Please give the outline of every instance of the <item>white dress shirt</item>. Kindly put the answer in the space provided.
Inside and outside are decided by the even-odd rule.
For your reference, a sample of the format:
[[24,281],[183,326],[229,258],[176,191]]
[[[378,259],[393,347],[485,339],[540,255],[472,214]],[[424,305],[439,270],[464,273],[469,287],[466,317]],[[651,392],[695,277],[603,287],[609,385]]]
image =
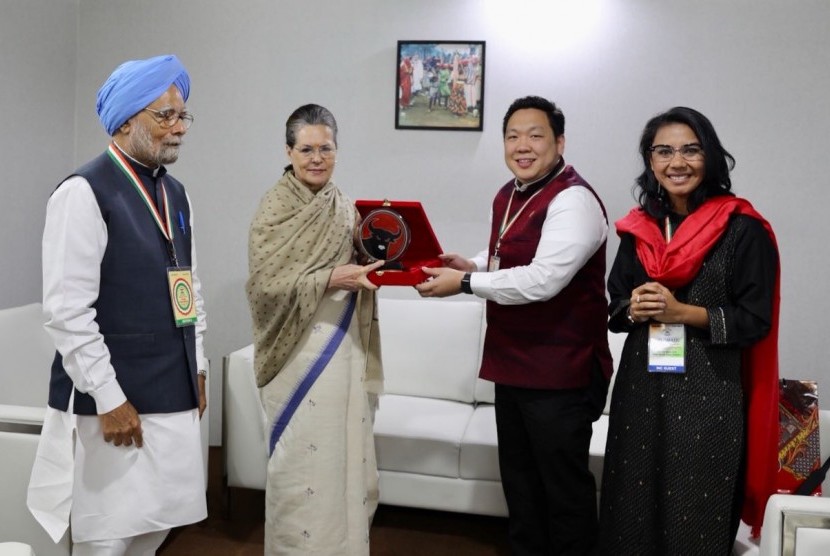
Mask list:
[[488,250],[481,251],[472,259],[479,271],[472,274],[470,284],[475,295],[503,305],[515,305],[548,300],[558,294],[597,251],[607,238],[608,226],[600,204],[590,190],[581,186],[572,186],[557,194],[549,204],[536,251],[531,264],[488,272]]

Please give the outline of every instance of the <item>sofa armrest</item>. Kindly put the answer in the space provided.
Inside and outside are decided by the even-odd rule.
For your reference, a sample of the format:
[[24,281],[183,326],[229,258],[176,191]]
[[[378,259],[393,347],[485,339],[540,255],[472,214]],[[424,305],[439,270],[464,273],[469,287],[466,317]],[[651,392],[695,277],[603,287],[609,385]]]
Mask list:
[[830,498],[821,497],[777,494],[772,496],[767,503],[761,535],[760,554],[779,555],[816,556],[826,554],[826,550],[830,543]]
[[223,446],[225,457],[225,470],[228,486],[264,490],[266,482],[266,470],[269,457],[265,440],[265,416],[254,377],[253,364],[254,346],[249,345],[224,357],[224,395]]
[[45,417],[46,407],[36,407],[16,405],[0,404],[0,423],[8,423],[22,425],[42,426]]
[[34,463],[40,435],[0,430],[0,470],[0,535],[0,540],[13,540],[30,545],[36,554],[44,556],[69,556],[70,552],[69,532],[65,533],[61,540],[56,545],[27,509],[26,502],[28,485],[32,467]]
[[0,556],[35,556],[31,546],[27,544],[15,542],[0,542]]

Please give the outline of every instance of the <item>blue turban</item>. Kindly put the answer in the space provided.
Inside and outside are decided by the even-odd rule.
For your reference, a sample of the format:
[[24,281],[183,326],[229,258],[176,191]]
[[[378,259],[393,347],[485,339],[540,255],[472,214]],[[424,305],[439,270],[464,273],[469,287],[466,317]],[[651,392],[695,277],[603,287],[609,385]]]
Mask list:
[[123,63],[113,72],[98,91],[96,108],[100,121],[111,137],[124,122],[160,97],[174,83],[186,102],[189,96],[190,80],[188,73],[176,55],[163,55],[143,60],[134,60]]

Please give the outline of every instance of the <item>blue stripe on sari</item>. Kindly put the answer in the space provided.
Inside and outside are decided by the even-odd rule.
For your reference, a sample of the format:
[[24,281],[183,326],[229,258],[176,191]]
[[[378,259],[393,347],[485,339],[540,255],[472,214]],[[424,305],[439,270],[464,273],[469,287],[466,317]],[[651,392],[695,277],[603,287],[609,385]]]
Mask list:
[[300,404],[338,349],[349,328],[356,304],[357,293],[352,293],[349,300],[348,305],[340,317],[338,326],[316,359],[312,363],[288,400],[282,411],[278,414],[271,432],[269,444],[269,457],[273,452],[278,441]]

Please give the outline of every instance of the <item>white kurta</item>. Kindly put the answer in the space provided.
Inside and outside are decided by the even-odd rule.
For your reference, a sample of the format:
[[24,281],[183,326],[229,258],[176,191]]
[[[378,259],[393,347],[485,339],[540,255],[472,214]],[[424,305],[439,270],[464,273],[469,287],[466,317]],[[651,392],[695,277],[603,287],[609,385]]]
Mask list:
[[[33,514],[57,543],[65,531],[71,510],[72,537],[74,542],[120,538],[161,530],[201,520],[207,516],[198,410],[169,414],[141,415],[145,447],[117,447],[104,441],[98,416],[76,416],[48,408],[29,488],[28,505]],[[99,413],[109,412],[127,399],[115,378],[108,351],[95,320],[96,311],[91,307],[97,298],[100,281],[100,266],[107,244],[107,229],[89,182],[77,176],[69,179],[49,198],[43,240],[43,306],[47,329],[64,359],[64,367],[78,390],[93,396]],[[206,368],[202,339],[206,324],[196,265],[195,244],[191,238],[193,283],[198,319],[196,326],[196,351],[199,368]]]
[[[56,542],[64,535],[69,515],[73,542],[125,538],[196,522],[206,518],[205,483],[198,410],[167,414],[141,414],[144,444],[142,448],[119,446],[104,442],[98,416],[73,416],[48,407],[43,433],[29,487],[28,504],[33,514]],[[73,421],[76,435],[73,441]]]
[[[347,332],[339,347],[293,415],[269,459],[266,501],[265,555],[334,555],[352,556],[369,554],[369,527],[377,505],[378,483],[372,428],[372,407],[365,386],[366,354],[360,343],[357,309]],[[307,369],[312,365],[332,335],[350,292],[329,290],[325,295],[313,320],[313,325],[306,330],[282,371],[260,391],[268,421],[265,428],[269,437],[277,414],[282,410]]]

